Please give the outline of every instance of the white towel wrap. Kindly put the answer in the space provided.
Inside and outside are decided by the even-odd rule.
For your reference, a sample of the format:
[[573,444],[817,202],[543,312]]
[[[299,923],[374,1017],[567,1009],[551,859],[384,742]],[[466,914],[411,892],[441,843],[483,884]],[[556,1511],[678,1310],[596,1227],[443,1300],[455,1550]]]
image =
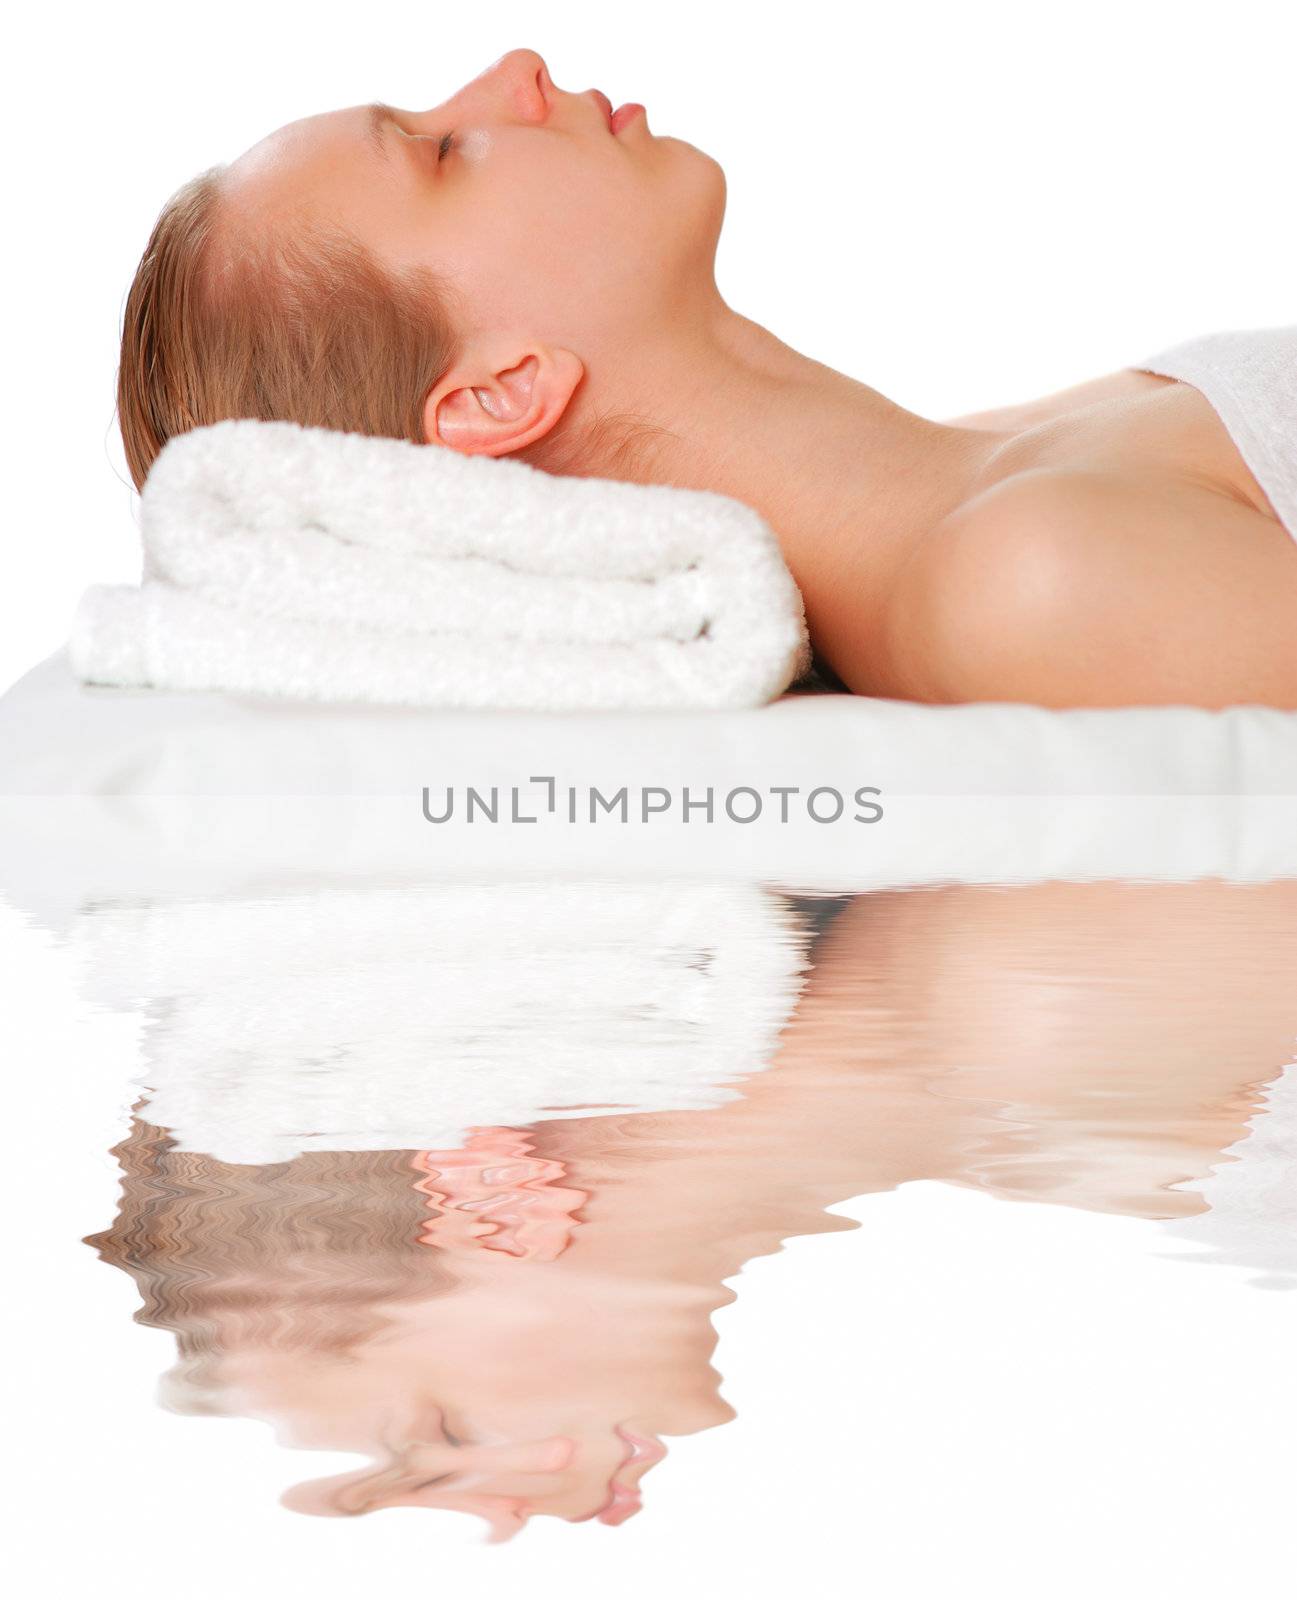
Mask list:
[[1192,339],[1139,363],[1137,369],[1185,382],[1201,391],[1219,415],[1280,521],[1297,539],[1297,326],[1220,332]]
[[1289,1063],[1258,1094],[1259,1103],[1248,1123],[1248,1131],[1225,1150],[1206,1177],[1176,1184],[1175,1188],[1200,1194],[1210,1209],[1195,1216],[1162,1224],[1176,1240],[1197,1245],[1202,1252],[1198,1259],[1241,1267],[1257,1275],[1252,1281],[1261,1288],[1297,1288],[1297,1063]]

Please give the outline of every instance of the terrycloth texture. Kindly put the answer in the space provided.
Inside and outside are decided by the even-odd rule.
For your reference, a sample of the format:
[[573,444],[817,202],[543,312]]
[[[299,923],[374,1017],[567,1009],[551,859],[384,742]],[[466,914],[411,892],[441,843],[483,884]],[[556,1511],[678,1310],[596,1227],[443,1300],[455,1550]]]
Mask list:
[[1297,326],[1272,329],[1220,332],[1191,340],[1138,363],[1137,369],[1186,382],[1201,391],[1216,410],[1281,522],[1297,538]]
[[178,1147],[238,1163],[278,1162],[308,1150],[455,1149],[473,1126],[513,1126],[610,1110],[669,1111],[717,1105],[740,1097],[731,1081],[767,1067],[802,986],[811,932],[786,899],[748,884],[498,881],[478,884],[406,885],[360,890],[316,887],[283,896],[94,907],[80,916],[74,935],[87,999],[118,1008],[144,1007],[144,1117],[174,1134]]
[[148,475],[141,502],[144,561],[142,586],[95,586],[84,593],[68,645],[75,672],[84,682],[433,707],[555,709],[737,707],[767,703],[809,667],[803,603],[772,532],[752,507],[711,492],[548,475],[523,463],[279,422],[240,419],[192,431],[169,440]]

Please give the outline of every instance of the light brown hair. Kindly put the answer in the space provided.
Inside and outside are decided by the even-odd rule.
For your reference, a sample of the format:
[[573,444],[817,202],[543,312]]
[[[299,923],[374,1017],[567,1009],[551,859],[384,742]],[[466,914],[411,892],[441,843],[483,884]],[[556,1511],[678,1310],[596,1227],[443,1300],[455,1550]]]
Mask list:
[[408,1151],[307,1152],[290,1161],[264,1166],[235,1165],[202,1154],[178,1151],[171,1135],[137,1117],[114,1153],[123,1171],[119,1209],[111,1226],[85,1240],[107,1262],[132,1276],[143,1303],[134,1320],[175,1334],[180,1361],[166,1387],[174,1409],[219,1411],[212,1392],[220,1357],[223,1326],[236,1316],[247,1334],[266,1346],[342,1358],[385,1326],[384,1305],[443,1294],[455,1284],[440,1253],[419,1241],[430,1214]]
[[124,309],[117,391],[119,422],[131,477],[140,489],[159,450],[175,433],[234,417],[280,420],[424,442],[422,401],[457,355],[448,287],[425,267],[394,274],[358,240],[294,217],[273,230],[236,229],[224,212],[219,191],[220,166],[189,180],[162,208],[139,264]]
[[[137,268],[124,308],[116,406],[128,467],[136,488],[141,490],[153,461],[169,438],[190,429],[235,417],[276,420],[426,443],[423,402],[459,355],[460,303],[448,283],[426,267],[390,270],[358,239],[342,230],[328,230],[302,214],[278,216],[272,228],[237,223],[221,200],[219,165],[188,181],[163,206]],[[578,433],[565,423],[512,457],[554,474],[585,473],[649,481],[649,452],[667,431],[633,414],[602,414]]]

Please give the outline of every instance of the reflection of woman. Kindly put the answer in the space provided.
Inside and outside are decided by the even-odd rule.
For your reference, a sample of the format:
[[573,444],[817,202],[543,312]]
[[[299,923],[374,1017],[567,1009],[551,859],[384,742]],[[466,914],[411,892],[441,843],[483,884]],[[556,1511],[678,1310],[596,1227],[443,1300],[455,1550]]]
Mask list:
[[[187,186],[163,209],[127,302],[118,403],[128,463],[137,487],[172,434],[229,416],[281,418],[516,458],[550,471],[715,489],[754,504],[774,526],[802,592],[818,655],[856,692],[935,700],[1024,699],[1052,705],[1251,701],[1297,707],[1297,548],[1267,468],[1243,453],[1203,392],[1189,384],[1130,369],[1045,400],[949,425],[928,421],[788,346],[719,298],[712,269],[726,198],[721,167],[687,142],[652,133],[639,106],[612,116],[605,96],[559,90],[536,52],[514,49],[445,102],[422,111],[360,106],[300,120]],[[1261,417],[1250,434],[1284,437],[1283,417]]]
[[[1204,1174],[1241,1132],[1263,1084],[1292,1056],[1297,1026],[1297,884],[1046,884],[1016,889],[952,888],[858,896],[818,936],[811,976],[774,1066],[746,1081],[743,1098],[705,1111],[589,1117],[538,1123],[515,1150],[488,1142],[479,1185],[467,1180],[472,1163],[452,1156],[313,1153],[271,1168],[243,1168],[180,1152],[142,1123],[119,1150],[126,1178],[118,1221],[93,1242],[140,1283],[147,1320],[176,1330],[184,1358],[169,1387],[178,1404],[274,1418],[290,1443],[371,1453],[377,1466],[293,1490],[291,1505],[336,1514],[409,1503],[474,1510],[505,1536],[536,1512],[619,1521],[637,1508],[639,1479],[662,1453],[659,1435],[696,1432],[730,1417],[711,1366],[713,1311],[733,1297],[723,1281],[791,1235],[853,1227],[824,1208],[849,1197],[926,1177],[985,1188],[1002,1195],[1156,1218],[1186,1218],[1204,1210],[1201,1197],[1176,1186]],[[458,1216],[437,1242],[426,1201],[476,1204],[488,1182],[526,1205],[528,1171],[559,1174],[540,1249],[518,1249]],[[563,1248],[553,1249],[555,1221],[574,1219]]]
[[[732,1296],[686,1262],[643,1252],[621,1209],[600,1225],[620,1253],[617,1271],[586,1265],[575,1250],[562,1254],[495,1249],[492,1229],[472,1248],[473,1215],[429,1220],[427,1160],[396,1152],[311,1152],[274,1167],[241,1167],[175,1149],[165,1135],[138,1120],[117,1151],[124,1173],[122,1204],[112,1228],[88,1241],[134,1277],[144,1302],[140,1320],[175,1332],[182,1357],[163,1385],[166,1404],[186,1412],[259,1416],[274,1421],[289,1444],[372,1454],[377,1466],[293,1490],[285,1503],[319,1514],[355,1514],[397,1504],[452,1508],[484,1517],[498,1538],[516,1532],[533,1512],[618,1523],[639,1509],[639,1479],[665,1453],[658,1434],[687,1434],[728,1420],[733,1412],[716,1394],[709,1313]],[[426,1248],[439,1219],[454,1223],[450,1249]]]

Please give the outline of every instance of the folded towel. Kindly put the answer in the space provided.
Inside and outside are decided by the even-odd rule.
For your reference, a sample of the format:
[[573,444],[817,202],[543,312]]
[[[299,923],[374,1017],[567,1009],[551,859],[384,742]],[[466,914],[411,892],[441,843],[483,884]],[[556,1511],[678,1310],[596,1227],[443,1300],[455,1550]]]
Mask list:
[[247,1165],[286,1160],[306,1150],[457,1149],[474,1126],[518,1127],[555,1118],[710,1107],[741,1097],[733,1082],[770,1066],[804,981],[810,937],[809,920],[784,896],[749,883],[547,880],[351,888],[317,886],[281,896],[95,906],[81,914],[73,934],[86,996],[101,1005],[146,1010],[140,1076],[147,1120],[170,1131],[180,1148]]
[[442,707],[556,709],[747,706],[772,700],[810,666],[802,600],[770,529],[751,506],[712,492],[549,475],[524,463],[279,422],[238,419],[191,431],[168,441],[149,474],[142,497],[143,581],[139,587],[93,586],[80,602],[68,644],[73,670],[85,682]]

